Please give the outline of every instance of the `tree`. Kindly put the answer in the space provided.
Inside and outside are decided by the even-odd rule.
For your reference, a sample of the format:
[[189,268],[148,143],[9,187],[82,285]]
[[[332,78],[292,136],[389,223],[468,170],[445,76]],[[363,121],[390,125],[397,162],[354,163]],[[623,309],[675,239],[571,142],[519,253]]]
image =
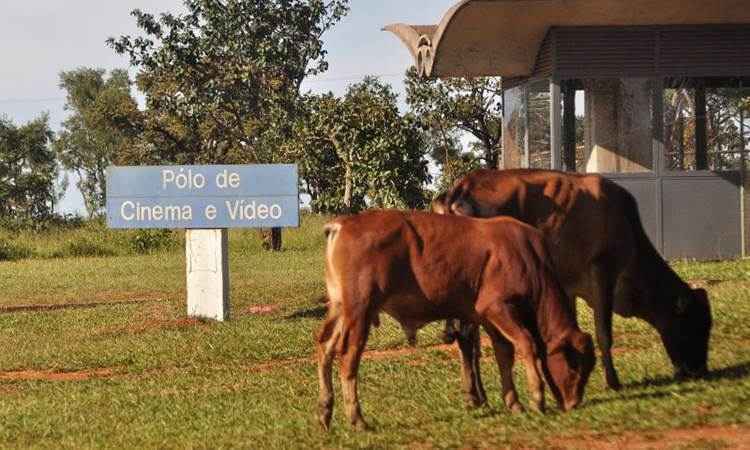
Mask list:
[[306,100],[306,114],[297,124],[295,138],[288,151],[299,161],[305,190],[312,198],[312,209],[318,212],[356,212],[369,205],[381,207],[415,208],[423,206],[425,201],[423,185],[430,180],[427,168],[425,141],[413,117],[400,115],[397,104],[397,97],[389,86],[372,77],[366,77],[363,82],[350,86],[344,96],[339,98],[330,93],[322,95],[307,95]]
[[291,119],[296,113],[300,84],[306,76],[320,73],[327,69],[321,36],[348,11],[348,0],[185,0],[186,15],[161,14],[160,19],[139,10],[132,11],[146,36],[134,38],[127,36],[107,40],[117,53],[128,55],[133,66],[139,69],[137,85],[146,95],[146,110],[132,126],[142,133],[143,142],[124,158],[134,162],[194,164],[201,163],[267,163],[282,159],[276,151],[281,141],[289,136]]
[[[501,82],[499,78],[475,78],[469,79],[455,78],[446,80],[428,79],[420,78],[413,66],[407,72],[406,80],[407,102],[411,109],[431,138],[432,156],[444,168],[449,165],[470,168],[478,165],[496,169],[500,159],[500,145],[502,137],[502,97]],[[460,136],[466,132],[477,140],[471,144],[467,156],[461,147]],[[478,161],[471,162],[472,158]]]
[[54,154],[49,145],[54,136],[49,126],[48,116],[44,114],[38,118],[19,127],[7,119],[0,117],[0,217],[6,220],[17,221],[35,221],[47,219],[54,214],[54,202],[60,198],[55,185],[58,173],[58,168]]
[[138,114],[137,104],[130,92],[131,83],[127,72],[123,70],[113,70],[105,80],[106,71],[99,69],[81,68],[60,74],[60,87],[67,92],[66,110],[71,112],[71,116],[62,123],[62,128],[53,146],[63,167],[76,173],[79,179],[77,185],[83,197],[85,206],[90,218],[101,212],[105,205],[106,183],[105,170],[117,156],[126,153],[133,140],[121,130],[114,118],[133,117]]
[[[290,137],[292,124],[298,112],[300,85],[305,77],[328,70],[321,36],[348,12],[348,0],[185,0],[186,15],[163,14],[158,18],[137,9],[133,13],[146,36],[134,38],[127,36],[107,40],[117,53],[129,55],[132,65],[139,69],[137,85],[146,95],[146,111],[128,125],[144,138],[123,157],[123,162],[171,164],[228,164],[280,162],[287,158],[279,150]],[[272,249],[281,249],[280,233],[273,233]]]

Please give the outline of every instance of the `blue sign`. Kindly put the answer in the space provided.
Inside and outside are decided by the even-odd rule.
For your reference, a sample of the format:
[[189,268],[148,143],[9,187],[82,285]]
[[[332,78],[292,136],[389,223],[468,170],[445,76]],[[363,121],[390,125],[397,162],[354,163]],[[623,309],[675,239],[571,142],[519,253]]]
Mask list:
[[107,168],[107,221],[110,228],[181,228],[198,229],[270,227],[299,227],[299,207],[298,174],[296,165],[225,165],[221,166],[165,166],[111,167]]

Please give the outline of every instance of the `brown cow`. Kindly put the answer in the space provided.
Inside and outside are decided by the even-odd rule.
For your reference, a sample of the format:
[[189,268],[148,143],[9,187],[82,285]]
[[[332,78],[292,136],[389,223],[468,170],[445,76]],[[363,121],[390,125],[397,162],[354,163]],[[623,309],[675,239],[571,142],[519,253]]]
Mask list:
[[[410,336],[428,322],[453,318],[483,326],[491,338],[500,370],[504,402],[513,411],[521,410],[512,377],[514,353],[525,363],[532,408],[542,411],[544,407],[544,376],[561,409],[568,410],[578,405],[595,361],[592,338],[579,329],[569,302],[553,276],[541,232],[510,218],[483,220],[418,212],[375,211],[337,219],[327,224],[326,281],[329,300],[328,313],[317,337],[320,388],[319,419],[324,429],[329,427],[333,408],[332,365],[335,354],[341,355],[340,375],[347,419],[356,428],[366,428],[360,409],[357,392],[357,371],[371,325],[377,325],[379,313],[384,312],[395,318]],[[466,392],[476,398],[477,392]]]
[[[600,349],[607,383],[612,389],[619,389],[620,385],[611,357],[613,312],[625,317],[637,317],[646,321],[658,331],[678,377],[706,374],[711,318],[710,307],[706,291],[702,289],[692,289],[674,272],[653,247],[642,226],[635,199],[624,188],[598,175],[585,175],[543,170],[478,170],[459,180],[452,189],[432,203],[435,212],[477,217],[511,216],[540,229],[545,236],[557,276],[569,298],[582,297],[594,310],[597,343]],[[481,393],[481,383],[478,372],[476,377]],[[466,340],[457,334],[459,341]]]

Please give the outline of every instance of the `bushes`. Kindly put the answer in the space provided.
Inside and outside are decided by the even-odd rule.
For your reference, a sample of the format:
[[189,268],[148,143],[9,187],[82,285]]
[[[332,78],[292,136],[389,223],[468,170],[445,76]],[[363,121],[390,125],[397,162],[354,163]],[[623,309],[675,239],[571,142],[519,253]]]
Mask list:
[[[178,252],[184,250],[184,232],[180,230],[146,229],[126,230],[110,230],[103,219],[97,219],[84,221],[79,218],[63,220],[54,225],[48,225],[43,228],[17,228],[9,229],[0,227],[0,261],[11,261],[32,258],[101,257],[120,256],[131,256],[161,252]],[[298,229],[284,229],[284,250],[293,251],[324,245],[323,224],[327,221],[328,217],[312,214],[302,214],[301,219],[302,226]],[[253,229],[237,229],[230,232],[230,252],[255,253],[263,251],[259,233]]]
[[135,230],[131,232],[128,241],[131,249],[138,254],[144,254],[178,247],[179,241],[172,230],[158,229],[154,230],[145,229],[141,230]]
[[25,245],[8,239],[0,239],[0,261],[13,261],[32,257],[33,253],[32,249]]
[[106,223],[101,219],[86,221],[76,219],[63,221],[53,225],[26,227],[18,227],[0,228],[0,261],[9,261],[32,258],[100,257],[137,255],[165,251],[170,251],[180,247],[182,242],[181,232],[169,230],[114,230],[107,228]]

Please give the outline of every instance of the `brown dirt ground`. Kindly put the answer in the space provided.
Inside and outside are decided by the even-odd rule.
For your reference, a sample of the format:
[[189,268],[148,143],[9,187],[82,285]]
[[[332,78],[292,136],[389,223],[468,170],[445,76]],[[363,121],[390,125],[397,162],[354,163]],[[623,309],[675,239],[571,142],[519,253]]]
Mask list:
[[99,368],[79,371],[64,372],[51,370],[25,370],[5,372],[0,372],[0,380],[7,381],[83,381],[95,378],[106,378],[111,377],[114,373],[113,369],[109,368]]
[[280,305],[274,304],[266,304],[262,305],[253,305],[240,309],[237,314],[238,316],[261,315],[269,315],[273,314],[277,312],[281,309]]
[[616,436],[597,436],[593,435],[578,437],[569,437],[548,441],[550,449],[612,450],[654,450],[683,448],[740,449],[750,449],[750,427],[746,426],[730,425],[732,426],[711,426],[644,432],[630,432]]
[[128,305],[136,305],[164,301],[164,296],[139,294],[128,297],[124,295],[118,299],[104,295],[96,295],[96,301],[75,303],[49,304],[35,304],[35,303],[11,305],[0,305],[0,314],[16,313],[21,312],[34,312],[51,311],[73,309],[80,309],[93,308],[101,306]]

